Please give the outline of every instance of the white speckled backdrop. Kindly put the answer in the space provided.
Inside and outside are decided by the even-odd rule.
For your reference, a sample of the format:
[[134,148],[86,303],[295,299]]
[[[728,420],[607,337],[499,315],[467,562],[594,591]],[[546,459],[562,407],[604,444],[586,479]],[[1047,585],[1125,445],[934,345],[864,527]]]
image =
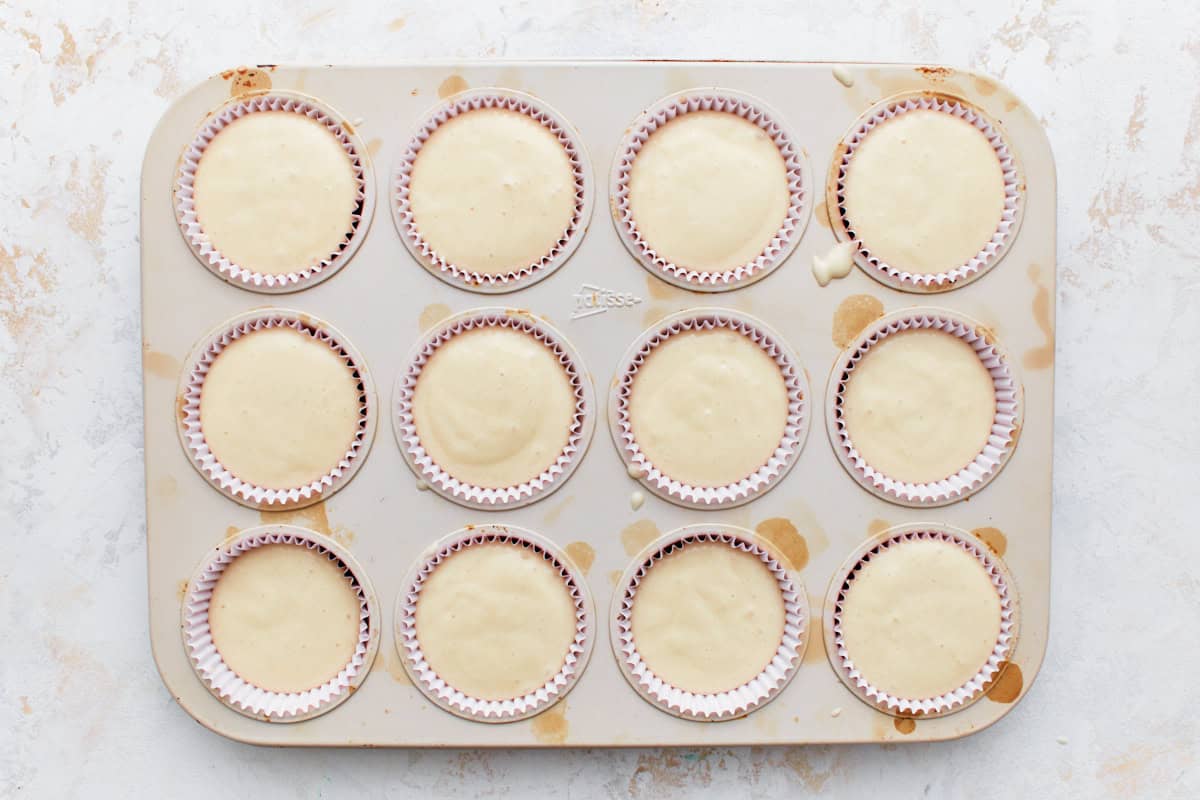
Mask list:
[[[229,796],[475,796],[671,797],[692,794],[768,797],[823,791],[832,795],[952,796],[1191,797],[1200,792],[1195,691],[1180,673],[1200,655],[1195,633],[1200,593],[1193,470],[1200,459],[1200,427],[1189,392],[1200,380],[1191,342],[1200,335],[1200,224],[1200,10],[1186,2],[997,2],[964,14],[960,0],[927,0],[919,9],[897,2],[636,2],[360,3],[353,14],[330,2],[295,2],[289,16],[261,15],[240,1],[193,4],[183,13],[150,2],[0,3],[0,531],[11,549],[0,568],[0,797],[139,796],[208,797],[218,775]],[[1060,203],[1053,628],[1046,664],[1028,696],[1005,720],[977,736],[947,744],[815,748],[521,752],[267,750],[235,744],[200,728],[175,705],[155,674],[146,634],[137,225],[139,165],[150,130],[171,99],[210,73],[245,62],[384,63],[404,58],[526,58],[609,56],[825,59],[938,62],[984,70],[1004,80],[1041,115],[1057,155]]]

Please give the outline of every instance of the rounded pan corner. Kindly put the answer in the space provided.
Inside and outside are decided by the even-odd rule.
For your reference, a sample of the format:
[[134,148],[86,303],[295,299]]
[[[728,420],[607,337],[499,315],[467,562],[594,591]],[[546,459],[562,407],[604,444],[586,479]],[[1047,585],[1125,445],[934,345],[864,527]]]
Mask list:
[[[158,143],[161,138],[175,139],[164,132],[177,114],[194,103],[195,97],[202,94],[215,83],[222,80],[221,73],[216,73],[190,85],[182,92],[173,98],[159,117],[147,140],[141,168],[141,174],[145,175],[152,153],[157,153]],[[192,120],[193,124],[200,120]]]
[[[996,106],[998,107],[989,109],[1004,127],[1006,119],[1016,113],[1022,114],[1032,123],[1030,127],[1035,130],[1045,149],[1045,165],[1050,171],[1053,182],[1057,184],[1057,174],[1056,163],[1052,146],[1044,127],[1030,105],[1007,84],[994,76],[975,69],[959,69],[954,72],[970,79],[976,95],[984,95],[981,99],[983,107]],[[980,90],[980,86],[985,86],[991,89],[986,95]],[[991,96],[998,91],[1002,96],[999,101]]]

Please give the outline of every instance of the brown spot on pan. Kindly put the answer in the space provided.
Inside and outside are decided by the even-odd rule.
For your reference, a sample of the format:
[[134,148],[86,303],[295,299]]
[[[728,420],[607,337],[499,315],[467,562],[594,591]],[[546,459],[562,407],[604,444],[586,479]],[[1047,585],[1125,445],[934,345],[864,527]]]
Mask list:
[[916,721],[910,718],[894,718],[893,723],[895,730],[902,734],[907,735],[912,733],[915,731]]
[[885,520],[876,518],[872,520],[868,525],[867,530],[868,536],[873,537],[880,534],[891,526],[891,523]]
[[181,368],[178,361],[170,355],[155,351],[148,350],[144,351],[143,363],[145,372],[158,377],[170,379],[177,379]]
[[177,599],[182,602],[188,591],[190,581],[186,579],[181,580],[177,589]]
[[438,88],[438,97],[444,99],[466,90],[469,86],[465,79],[461,75],[453,74],[444,79]]
[[[395,682],[408,685],[412,685],[410,678],[405,670],[400,656],[393,651],[389,651],[385,658],[385,666],[387,671]],[[379,657],[385,657],[382,649],[379,654]]]
[[997,87],[996,83],[988,78],[981,76],[973,76],[972,80],[972,84],[975,90],[980,96],[987,97],[995,93]]
[[332,532],[325,507],[325,503],[323,501],[301,509],[278,511],[259,511],[262,524],[293,525],[310,529],[324,535],[332,537]]
[[226,528],[224,539],[228,539],[238,534],[241,529],[235,525],[231,525]]
[[987,699],[999,703],[1013,703],[1020,695],[1023,688],[1023,676],[1020,667],[1012,662],[1001,662],[999,673],[986,692]]
[[534,737],[540,744],[562,744],[566,742],[568,734],[568,722],[566,718],[566,700],[561,700],[550,708],[533,718],[531,729]]
[[595,556],[595,551],[593,547],[586,542],[579,541],[570,543],[566,546],[565,551],[570,560],[586,575],[594,562]]
[[272,88],[272,82],[267,70],[248,67],[239,67],[239,68],[221,73],[223,79],[230,80],[230,96],[235,97],[255,92],[267,91]]
[[367,144],[367,151],[369,156],[373,159],[377,157],[382,147],[382,141],[378,138],[372,138]]
[[450,315],[450,307],[441,303],[434,303],[426,306],[422,311],[418,319],[420,330],[423,331],[430,329],[438,322]]
[[651,519],[641,519],[626,527],[621,533],[622,544],[627,555],[632,556],[636,555],[660,535],[659,529]]
[[616,587],[619,581],[622,574],[622,570],[613,570],[608,573],[609,581],[612,587]]
[[942,66],[920,66],[915,68],[917,72],[931,82],[940,83],[954,76],[954,70],[948,67]]
[[828,205],[827,200],[822,200],[816,206],[814,210],[814,217],[816,221],[821,227],[832,230],[832,225],[828,211]]
[[833,316],[831,331],[833,344],[842,350],[853,343],[864,328],[884,315],[883,303],[872,295],[856,294],[847,297],[840,303]]
[[179,394],[176,398],[176,415],[179,422],[183,423],[187,416],[186,407],[186,400],[184,394]]
[[1025,351],[1023,362],[1026,369],[1037,370],[1049,368],[1054,362],[1054,348],[1053,329],[1051,319],[1053,311],[1052,302],[1048,288],[1040,282],[1040,267],[1032,263],[1027,272],[1030,279],[1035,285],[1036,289],[1032,305],[1034,319],[1045,339],[1044,345]]
[[1006,551],[1007,543],[1006,537],[998,528],[992,527],[982,527],[971,530],[971,533],[979,538],[998,556],[1004,556]]
[[770,518],[758,524],[755,529],[757,534],[774,546],[784,561],[786,566],[793,570],[801,570],[807,565],[809,558],[809,552],[806,540],[791,521],[785,518]]

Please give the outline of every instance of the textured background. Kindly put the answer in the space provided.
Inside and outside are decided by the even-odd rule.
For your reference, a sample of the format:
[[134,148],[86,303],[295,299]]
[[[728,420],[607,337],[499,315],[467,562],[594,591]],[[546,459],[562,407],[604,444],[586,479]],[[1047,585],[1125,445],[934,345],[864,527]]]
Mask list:
[[[0,2],[0,532],[9,551],[0,560],[0,797],[209,796],[212,781],[231,796],[474,796],[671,797],[689,794],[768,797],[805,793],[1004,797],[1190,797],[1200,793],[1195,681],[1183,668],[1198,662],[1200,504],[1191,471],[1200,460],[1200,419],[1194,411],[1200,364],[1193,350],[1200,326],[1200,11],[1193,2],[996,1],[969,13],[960,0],[740,4],[712,0],[632,2],[359,3],[352,13],[327,0],[295,1],[289,14],[261,14],[242,2],[191,3],[182,12],[154,2]],[[279,751],[237,745],[205,731],[176,706],[157,678],[146,635],[137,221],[138,173],[147,136],[170,100],[206,75],[246,62],[379,63],[418,58],[512,58],[621,56],[937,62],[983,70],[1007,82],[1042,117],[1057,155],[1060,203],[1053,632],[1045,666],[1025,701],[998,725],[964,741],[931,745],[593,752]]]

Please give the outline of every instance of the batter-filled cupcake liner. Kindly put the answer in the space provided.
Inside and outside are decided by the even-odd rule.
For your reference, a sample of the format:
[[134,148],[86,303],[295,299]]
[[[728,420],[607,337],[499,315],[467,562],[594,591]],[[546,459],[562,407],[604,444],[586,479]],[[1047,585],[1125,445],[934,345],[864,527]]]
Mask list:
[[[851,346],[840,355],[832,371],[827,392],[827,428],[830,440],[842,465],[859,484],[884,500],[909,507],[932,507],[946,505],[963,499],[980,490],[996,477],[1014,452],[1022,420],[1022,390],[1009,357],[983,325],[960,314],[942,308],[920,307],[890,313],[868,326]],[[958,337],[972,348],[989,373],[994,387],[996,408],[991,430],[983,447],[973,460],[951,475],[939,480],[921,483],[906,482],[890,477],[871,466],[855,448],[844,420],[844,395],[856,367],[874,345],[893,333],[919,329],[937,330]]]
[[[610,623],[613,650],[622,674],[640,696],[663,711],[684,719],[700,721],[722,721],[740,718],[761,707],[781,693],[799,669],[809,640],[809,613],[804,588],[798,577],[793,577],[769,548],[750,531],[732,525],[690,525],[669,533],[652,543],[639,554],[617,583]],[[770,570],[778,585],[784,605],[785,619],[784,629],[775,654],[759,675],[742,685],[728,691],[709,693],[694,693],[668,683],[652,671],[641,657],[633,633],[633,609],[639,585],[653,566],[667,556],[695,543],[720,543],[755,556]]]
[[[610,178],[611,211],[618,234],[629,252],[651,273],[674,285],[695,291],[718,292],[740,288],[763,278],[780,265],[791,253],[801,238],[809,221],[814,190],[806,156],[780,115],[758,98],[736,91],[715,88],[688,90],[670,95],[656,102],[635,120],[618,148]],[[756,125],[770,136],[784,159],[788,183],[789,203],[781,226],[760,254],[746,263],[721,271],[696,270],[677,264],[662,256],[644,239],[631,209],[630,183],[634,161],[651,134],[679,116],[696,111],[715,111],[733,113]]]
[[[834,576],[825,603],[824,630],[829,660],[842,682],[860,699],[879,710],[898,716],[934,717],[961,710],[982,697],[999,675],[1006,661],[1011,660],[1017,641],[1019,625],[1019,605],[1016,585],[1004,562],[990,550],[985,543],[965,531],[946,525],[918,523],[893,527],[872,538],[854,552]],[[842,632],[841,613],[846,594],[862,566],[881,551],[915,540],[936,540],[955,545],[979,561],[990,579],[1000,599],[1001,621],[996,643],[986,662],[972,678],[954,690],[934,697],[914,698],[898,697],[875,686],[857,670],[847,650]]]
[[[246,506],[267,510],[296,509],[324,500],[348,482],[361,466],[373,440],[377,415],[374,385],[363,358],[340,332],[324,321],[304,313],[280,308],[268,308],[243,313],[224,323],[203,339],[189,356],[181,381],[177,402],[177,417],[180,440],[192,464],[209,483],[230,498]],[[345,453],[334,467],[319,478],[303,485],[282,489],[259,486],[236,475],[223,465],[211,450],[205,438],[200,415],[201,394],[207,374],[222,351],[240,337],[269,328],[288,328],[307,335],[331,348],[344,361],[358,385],[360,407],[357,430]]]
[[[410,140],[392,172],[391,185],[391,204],[393,219],[403,242],[414,258],[432,274],[451,285],[482,293],[504,293],[527,287],[549,276],[567,260],[582,240],[591,216],[594,200],[593,178],[585,149],[577,132],[558,112],[539,99],[522,92],[498,88],[481,88],[456,94],[430,112]],[[536,261],[517,269],[495,274],[481,272],[445,259],[422,236],[411,205],[410,184],[415,162],[424,144],[442,124],[460,115],[481,109],[507,110],[527,115],[553,134],[567,154],[575,184],[574,211],[568,226],[551,249]]]
[[[960,287],[978,279],[998,263],[1015,239],[1019,228],[1024,204],[1025,184],[1014,153],[997,125],[979,109],[962,98],[934,92],[913,92],[896,96],[875,105],[861,116],[837,148],[826,187],[826,199],[831,224],[836,237],[841,241],[851,241],[855,244],[854,261],[863,271],[880,282],[898,290],[919,293],[941,292]],[[1000,164],[1004,187],[1004,204],[1000,222],[989,241],[972,257],[965,262],[935,273],[915,273],[891,264],[872,254],[868,243],[863,241],[853,229],[853,221],[846,218],[845,184],[850,164],[857,149],[872,130],[895,117],[913,110],[930,110],[948,114],[968,122],[985,136],[991,145]]]
[[[395,642],[404,668],[415,686],[431,701],[443,709],[462,718],[487,723],[505,723],[529,718],[545,710],[567,695],[587,666],[594,644],[594,605],[584,577],[562,551],[547,539],[531,531],[514,526],[482,525],[468,527],[455,532],[437,542],[418,559],[405,578],[395,611]],[[575,634],[560,670],[543,685],[520,696],[499,700],[473,697],[448,684],[428,663],[422,650],[416,623],[416,609],[425,583],[441,563],[454,554],[474,545],[494,543],[523,547],[540,556],[559,573],[571,597],[575,611]]]
[[[316,99],[295,92],[271,91],[266,93],[245,96],[227,103],[209,115],[181,156],[173,188],[173,201],[177,222],[190,249],[205,266],[226,281],[249,290],[265,293],[285,293],[307,288],[331,277],[352,257],[365,237],[374,211],[375,199],[374,182],[366,147],[356,133],[351,132],[340,114]],[[196,172],[204,152],[216,136],[229,124],[249,114],[268,111],[301,114],[320,123],[337,139],[349,158],[357,186],[356,205],[344,238],[332,252],[315,264],[282,274],[270,274],[257,271],[253,265],[234,263],[213,245],[198,219],[195,206],[194,184]]]
[[[366,677],[375,658],[379,643],[381,628],[380,614],[374,591],[362,568],[347,551],[329,538],[309,529],[290,525],[268,525],[248,529],[225,541],[206,556],[189,582],[182,608],[182,634],[185,651],[195,673],[212,694],[228,707],[244,715],[269,722],[298,722],[326,713],[350,697]],[[209,624],[209,611],[212,594],[225,569],[239,556],[258,547],[278,544],[303,547],[320,553],[340,567],[359,600],[359,635],[352,657],[336,676],[316,687],[302,692],[276,692],[248,683],[226,664],[214,643]]]
[[[640,335],[624,354],[609,396],[609,422],[613,440],[630,475],[636,476],[645,487],[656,495],[675,504],[699,509],[730,508],[748,502],[776,485],[794,465],[807,437],[810,419],[808,379],[799,359],[779,335],[759,320],[743,313],[717,308],[698,308],[670,315]],[[715,330],[720,327],[745,335],[776,362],[788,391],[787,419],[782,437],[769,459],[754,472],[735,482],[717,487],[693,486],[667,475],[647,458],[637,441],[630,414],[630,405],[637,373],[656,348],[672,336],[682,332]]]
[[[557,329],[529,313],[501,307],[489,307],[471,310],[449,317],[424,334],[406,360],[407,367],[396,380],[393,403],[393,424],[397,441],[406,461],[420,480],[441,496],[465,506],[483,510],[503,510],[521,507],[544,497],[561,487],[579,464],[590,442],[595,426],[595,404],[594,391],[578,353]],[[439,347],[461,333],[488,327],[500,327],[530,335],[552,351],[567,375],[575,400],[575,406],[566,444],[553,463],[532,479],[505,488],[488,488],[461,481],[442,468],[424,448],[414,420],[413,399],[422,370]]]

